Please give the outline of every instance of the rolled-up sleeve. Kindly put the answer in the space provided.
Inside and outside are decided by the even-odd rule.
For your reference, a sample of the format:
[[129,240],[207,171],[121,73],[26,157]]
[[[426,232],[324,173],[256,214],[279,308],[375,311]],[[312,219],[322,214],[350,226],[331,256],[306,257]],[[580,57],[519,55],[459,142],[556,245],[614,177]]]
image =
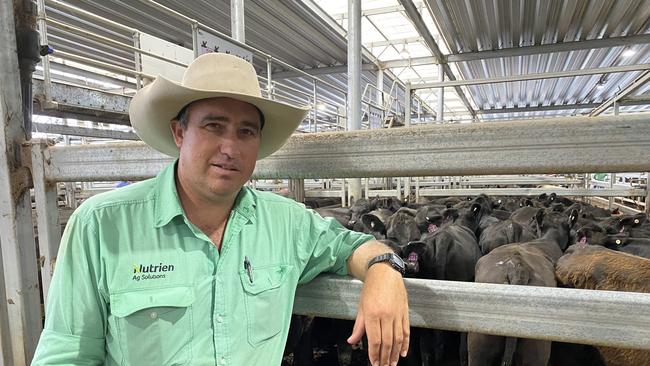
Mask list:
[[63,234],[46,306],[45,325],[36,350],[32,365],[100,365],[104,363],[105,353],[105,335],[107,312],[107,303],[99,288],[100,274],[100,250],[96,227],[90,213],[80,208],[70,219]]
[[362,244],[375,238],[370,235],[349,230],[343,227],[339,222],[332,218],[324,218],[311,210],[304,210],[301,217],[297,235],[299,239],[301,255],[304,265],[299,281],[300,285],[308,282],[323,272],[328,272],[340,275],[348,275],[347,260],[355,249]]

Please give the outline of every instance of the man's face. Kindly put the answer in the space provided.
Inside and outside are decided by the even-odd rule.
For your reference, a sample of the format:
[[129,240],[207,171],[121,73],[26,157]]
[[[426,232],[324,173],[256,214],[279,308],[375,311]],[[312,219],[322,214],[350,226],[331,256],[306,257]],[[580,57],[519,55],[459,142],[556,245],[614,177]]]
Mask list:
[[180,150],[178,172],[179,178],[183,183],[184,189],[191,189],[194,193],[209,199],[233,198],[250,177],[255,167],[260,142],[261,128],[260,115],[256,107],[248,103],[228,98],[211,98],[193,102],[187,108],[187,125],[185,129],[178,120],[172,120],[171,126],[175,141]]

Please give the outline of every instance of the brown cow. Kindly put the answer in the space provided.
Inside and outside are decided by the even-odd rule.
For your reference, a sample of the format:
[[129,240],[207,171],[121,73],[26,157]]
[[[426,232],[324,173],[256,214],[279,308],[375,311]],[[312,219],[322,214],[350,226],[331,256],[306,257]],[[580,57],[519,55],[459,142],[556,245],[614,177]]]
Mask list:
[[[614,251],[597,245],[572,245],[559,260],[556,267],[556,276],[558,283],[568,287],[588,289],[637,292],[650,293],[650,260],[625,253]],[[650,365],[650,351],[625,349],[598,346],[597,348],[608,366],[627,366]]]

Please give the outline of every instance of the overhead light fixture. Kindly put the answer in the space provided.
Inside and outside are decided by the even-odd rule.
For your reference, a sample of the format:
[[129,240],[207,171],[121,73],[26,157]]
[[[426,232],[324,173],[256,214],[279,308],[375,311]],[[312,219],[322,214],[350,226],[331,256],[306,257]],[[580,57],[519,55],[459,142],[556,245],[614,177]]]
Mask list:
[[604,82],[600,82],[596,84],[596,88],[601,90],[605,88],[605,86]]
[[405,42],[402,49],[399,53],[402,57],[406,58],[410,57],[410,54],[406,47],[406,43]]
[[626,50],[622,52],[621,56],[624,57],[630,57],[636,54],[636,51],[632,49],[626,49]]

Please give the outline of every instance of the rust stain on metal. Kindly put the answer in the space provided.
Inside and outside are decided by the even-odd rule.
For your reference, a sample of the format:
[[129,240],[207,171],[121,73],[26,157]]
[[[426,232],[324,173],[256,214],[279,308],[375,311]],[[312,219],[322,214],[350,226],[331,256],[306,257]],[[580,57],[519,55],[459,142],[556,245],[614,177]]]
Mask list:
[[12,305],[16,303],[13,301],[14,300],[10,298],[7,300],[8,304],[12,304]]

